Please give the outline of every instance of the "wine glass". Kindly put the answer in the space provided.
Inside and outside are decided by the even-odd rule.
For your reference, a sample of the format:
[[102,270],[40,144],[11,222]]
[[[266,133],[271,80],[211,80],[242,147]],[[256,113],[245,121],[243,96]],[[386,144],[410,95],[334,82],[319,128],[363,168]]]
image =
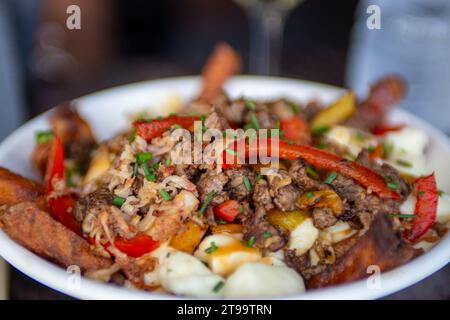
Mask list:
[[233,0],[244,8],[248,16],[250,23],[250,73],[256,74],[275,75],[279,73],[280,60],[283,32],[286,18],[289,12],[303,0]]

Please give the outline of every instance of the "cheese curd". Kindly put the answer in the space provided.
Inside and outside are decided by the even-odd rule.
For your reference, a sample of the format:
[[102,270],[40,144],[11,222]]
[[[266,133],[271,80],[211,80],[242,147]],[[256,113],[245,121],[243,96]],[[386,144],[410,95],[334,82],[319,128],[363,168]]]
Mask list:
[[205,238],[199,245],[197,250],[194,254],[202,261],[206,262],[211,270],[215,273],[222,276],[226,276],[230,274],[243,264],[247,262],[252,262],[260,260],[262,256],[261,252],[257,248],[249,247],[237,239],[232,236],[224,234],[214,234]]
[[260,262],[247,263],[238,268],[228,279],[223,289],[223,295],[227,298],[246,298],[267,297],[280,296],[305,292],[305,287],[302,277],[292,269],[284,266],[274,266]]
[[313,225],[313,221],[311,218],[307,218],[301,223],[291,232],[289,242],[289,249],[295,250],[297,255],[301,255],[307,252],[313,245],[319,236],[319,230]]
[[326,138],[332,142],[342,146],[348,148],[350,152],[352,157],[356,157],[362,149],[377,145],[377,139],[372,135],[366,132],[361,131],[353,128],[344,126],[336,125],[331,128],[325,135]]

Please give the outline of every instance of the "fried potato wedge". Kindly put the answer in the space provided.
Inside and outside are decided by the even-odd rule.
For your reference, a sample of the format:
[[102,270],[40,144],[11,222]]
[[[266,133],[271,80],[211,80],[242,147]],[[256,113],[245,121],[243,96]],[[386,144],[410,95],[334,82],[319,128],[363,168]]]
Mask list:
[[97,256],[91,251],[89,243],[87,241],[68,229],[60,223],[56,221],[47,213],[38,208],[33,202],[25,202],[16,205],[2,207],[0,211],[0,227],[14,240],[28,249],[65,267],[72,265],[78,265],[82,271],[99,269],[109,267],[113,262],[109,259]]
[[0,167],[0,205],[12,205],[17,204],[21,202],[27,201],[36,202],[39,208],[44,208],[45,199],[43,194],[44,192],[43,186],[31,180],[19,175],[12,172],[7,169]]
[[385,215],[379,215],[373,222],[370,228],[356,243],[335,265],[329,266],[326,270],[311,278],[307,283],[307,288],[318,288],[352,281],[364,278],[371,274],[367,268],[373,265],[379,267],[381,271],[386,271],[409,261],[414,256],[414,249],[403,240],[398,232],[394,231],[391,219]]

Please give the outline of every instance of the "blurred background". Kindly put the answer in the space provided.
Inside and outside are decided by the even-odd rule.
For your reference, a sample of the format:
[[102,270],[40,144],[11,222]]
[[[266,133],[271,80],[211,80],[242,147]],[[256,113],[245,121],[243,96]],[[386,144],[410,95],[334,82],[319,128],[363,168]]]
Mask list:
[[[0,140],[5,137],[26,120],[60,102],[102,89],[131,82],[165,77],[198,74],[207,56],[218,41],[228,41],[244,58],[244,73],[269,74],[309,80],[353,88],[362,95],[367,89],[369,83],[385,73],[397,72],[408,80],[409,92],[402,106],[437,126],[450,135],[450,65],[447,61],[450,50],[450,0],[348,0],[344,1],[322,0],[136,0],[0,0]],[[10,270],[10,278],[0,278],[0,293],[15,299],[64,299],[68,297],[46,288],[14,270]],[[450,268],[448,267],[432,277],[389,298],[401,298],[450,299]],[[81,29],[68,30],[65,22],[70,15],[66,10],[71,5],[77,5],[81,11]],[[378,30],[373,18],[379,8],[381,23]]]

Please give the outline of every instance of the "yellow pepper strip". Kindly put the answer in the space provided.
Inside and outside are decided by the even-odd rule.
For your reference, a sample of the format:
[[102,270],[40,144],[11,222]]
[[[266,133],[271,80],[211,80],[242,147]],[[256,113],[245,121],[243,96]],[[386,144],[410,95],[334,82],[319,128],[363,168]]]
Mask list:
[[349,91],[335,102],[329,106],[318,113],[313,119],[311,123],[312,130],[322,127],[331,126],[341,122],[347,119],[355,112],[356,108],[355,96],[354,96],[353,92]]
[[273,209],[268,212],[268,219],[269,223],[276,227],[282,228],[287,231],[292,231],[301,223],[307,218],[309,217],[307,210],[296,210],[292,211],[284,212],[278,209]]
[[193,253],[195,249],[201,241],[208,228],[207,227],[203,227],[199,225],[191,220],[189,220],[184,227],[185,228],[171,239],[170,245],[172,248],[189,253]]
[[231,223],[227,224],[211,226],[211,232],[214,233],[227,233],[232,234],[241,233],[243,232],[243,228],[241,224],[234,223]]
[[329,207],[335,215],[340,215],[343,210],[343,206],[342,201],[338,195],[334,191],[330,189],[315,191],[311,191],[307,192],[300,196],[297,200],[297,204],[300,209],[308,209],[314,207]]

